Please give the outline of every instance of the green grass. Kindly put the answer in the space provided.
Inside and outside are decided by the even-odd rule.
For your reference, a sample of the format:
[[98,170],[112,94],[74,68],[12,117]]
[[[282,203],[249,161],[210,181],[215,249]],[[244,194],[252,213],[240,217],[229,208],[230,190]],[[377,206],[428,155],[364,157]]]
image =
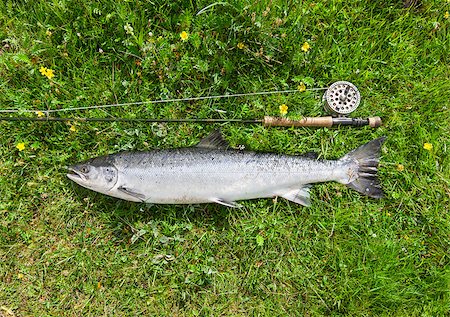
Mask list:
[[[449,224],[450,134],[450,19],[444,16],[450,9],[448,1],[423,1],[419,8],[403,10],[401,1],[302,1],[301,5],[283,1],[234,1],[216,4],[200,15],[195,14],[212,2],[171,2],[62,0],[58,1],[0,1],[0,108],[53,109],[159,99],[296,88],[300,81],[311,87],[324,87],[337,80],[350,80],[361,90],[363,101],[356,116],[383,116],[383,128],[289,129],[225,124],[220,127],[232,145],[244,144],[248,149],[293,154],[315,151],[323,158],[334,159],[378,136],[387,136],[381,161],[380,176],[387,198],[371,200],[336,183],[318,184],[312,190],[313,207],[305,208],[281,199],[244,201],[242,209],[231,209],[213,204],[189,206],[149,206],[121,201],[82,189],[65,178],[64,166],[99,155],[131,149],[144,150],[192,145],[219,125],[175,124],[78,123],[74,133],[66,123],[0,122],[0,316],[123,316],[142,315],[232,316],[365,315],[445,316],[450,310]],[[171,104],[160,104],[70,113],[64,115],[100,117],[253,118],[277,114],[280,103],[289,105],[289,117],[322,115],[321,93],[307,92],[295,94],[262,96]],[[54,69],[55,77],[50,81],[38,72],[42,66]],[[299,49],[305,41],[311,44],[309,53]],[[182,30],[190,33],[186,43],[180,40]],[[423,148],[424,142],[434,145],[430,152]],[[23,152],[15,148],[18,143],[26,143]]]

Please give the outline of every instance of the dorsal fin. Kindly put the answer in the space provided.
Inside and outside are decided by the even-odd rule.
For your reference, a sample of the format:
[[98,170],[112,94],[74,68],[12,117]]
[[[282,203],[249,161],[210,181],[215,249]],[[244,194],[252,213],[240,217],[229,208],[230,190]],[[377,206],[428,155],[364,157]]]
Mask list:
[[215,130],[207,136],[200,141],[196,146],[197,147],[211,149],[227,149],[229,146],[228,142],[224,139],[220,131],[221,130]]
[[311,159],[317,160],[319,156],[320,155],[316,152],[310,151],[312,152],[308,152],[302,155],[303,157]]

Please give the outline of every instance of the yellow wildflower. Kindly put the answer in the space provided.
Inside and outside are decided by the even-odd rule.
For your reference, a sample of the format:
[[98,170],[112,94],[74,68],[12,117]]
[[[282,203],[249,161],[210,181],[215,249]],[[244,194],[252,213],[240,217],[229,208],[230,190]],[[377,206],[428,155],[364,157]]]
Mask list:
[[433,149],[433,145],[430,143],[424,143],[423,148],[426,150],[431,151]]
[[180,37],[182,41],[186,41],[188,39],[189,35],[186,31],[184,31],[180,33]]
[[48,77],[46,78],[51,79],[55,76],[54,74],[54,70],[50,69],[47,68],[42,66],[39,70],[39,71],[42,75]]
[[22,273],[18,273],[17,276],[18,279],[23,279],[24,275]]
[[50,69],[47,69],[47,73],[45,75],[48,79],[52,79],[55,75],[54,74],[54,70]]
[[49,30],[48,31],[47,29],[46,34],[49,38],[52,34],[53,33]]
[[40,73],[45,76],[46,72],[47,72],[47,68],[42,66],[41,67],[39,70]]
[[309,51],[311,47],[309,43],[308,42],[304,42],[302,46],[301,45],[301,50],[305,52],[308,52]]
[[21,142],[22,143],[18,143],[16,146],[16,147],[19,151],[23,151],[25,148],[25,143]]
[[76,132],[77,130],[75,126],[74,125],[70,125],[70,129],[68,129],[72,132]]
[[282,104],[279,106],[280,114],[282,115],[286,115],[288,110],[288,106],[286,104]]
[[401,164],[397,164],[396,169],[396,170],[400,172],[404,171],[404,165]]
[[444,18],[447,19],[450,17],[450,15],[449,11],[446,11],[444,15]]
[[37,111],[35,112],[38,117],[43,117],[46,115],[41,111]]
[[239,42],[237,45],[237,48],[240,49],[244,49],[245,48],[245,44],[243,42]]
[[298,85],[297,89],[301,92],[304,92],[306,89],[306,85],[302,82]]

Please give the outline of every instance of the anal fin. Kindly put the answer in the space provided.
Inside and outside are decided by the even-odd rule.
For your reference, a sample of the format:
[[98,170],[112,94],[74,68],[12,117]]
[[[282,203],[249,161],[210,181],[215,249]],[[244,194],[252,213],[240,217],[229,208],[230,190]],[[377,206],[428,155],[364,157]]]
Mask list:
[[308,186],[301,187],[300,189],[290,190],[286,192],[278,194],[280,196],[288,200],[293,202],[304,206],[307,207],[311,206],[310,192],[309,191],[311,186],[307,185]]
[[235,208],[239,208],[243,206],[233,201],[228,201],[218,198],[216,198],[211,201],[228,207]]

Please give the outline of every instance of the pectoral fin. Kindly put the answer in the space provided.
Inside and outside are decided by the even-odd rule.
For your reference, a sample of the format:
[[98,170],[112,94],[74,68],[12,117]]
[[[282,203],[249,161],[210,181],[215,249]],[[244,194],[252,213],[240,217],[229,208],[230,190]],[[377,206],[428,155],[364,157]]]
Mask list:
[[212,200],[214,202],[228,207],[235,208],[239,208],[243,206],[233,201],[227,201],[222,199],[216,198]]
[[145,200],[145,195],[144,195],[133,190],[124,186],[120,186],[120,187],[116,188],[123,193],[138,199],[144,202]]
[[281,193],[278,195],[288,200],[307,207],[311,206],[310,194],[309,190],[310,186],[301,187],[303,188],[288,191],[283,193]]

